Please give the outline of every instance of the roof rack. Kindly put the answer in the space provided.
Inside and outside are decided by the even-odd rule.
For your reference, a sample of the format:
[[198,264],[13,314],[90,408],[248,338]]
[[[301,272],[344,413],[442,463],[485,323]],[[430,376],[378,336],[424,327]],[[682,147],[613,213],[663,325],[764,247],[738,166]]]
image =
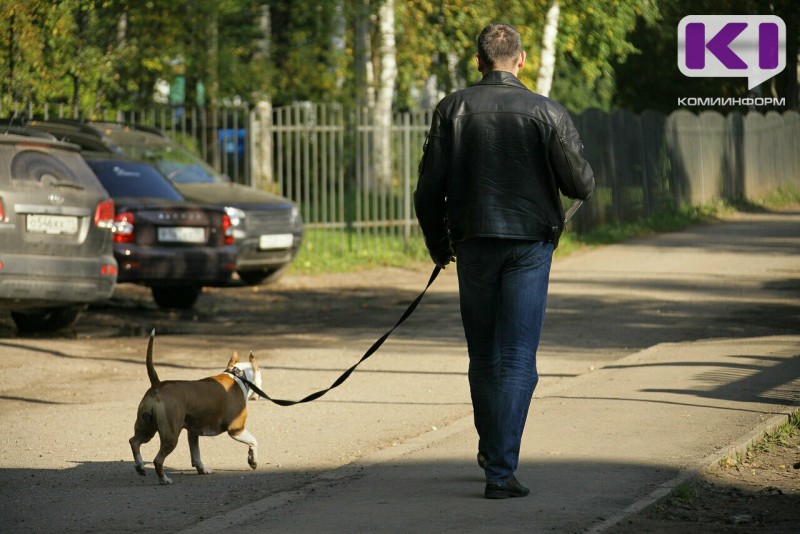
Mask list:
[[52,141],[57,141],[56,137],[46,132],[29,128],[22,126],[16,126],[9,124],[6,125],[0,124],[0,134],[5,135],[9,134],[30,137]]
[[101,129],[107,126],[121,127],[153,134],[162,137],[166,137],[163,131],[155,127],[125,122],[100,120],[74,119],[48,119],[30,118],[25,123],[53,124],[74,127],[78,133],[96,136],[100,139],[103,135]]
[[45,119],[31,118],[26,120],[25,124],[50,124],[74,127],[78,133],[90,135],[100,138],[103,135],[97,129],[87,124],[84,119]]

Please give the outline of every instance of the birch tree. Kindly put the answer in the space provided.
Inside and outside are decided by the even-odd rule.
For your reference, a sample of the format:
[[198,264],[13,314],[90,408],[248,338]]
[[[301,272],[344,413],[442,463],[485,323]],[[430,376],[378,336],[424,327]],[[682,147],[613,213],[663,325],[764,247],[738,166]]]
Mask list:
[[553,0],[546,14],[542,43],[542,49],[540,58],[540,65],[536,82],[536,91],[543,96],[549,96],[555,72],[556,54],[556,46],[558,31],[558,25],[560,13],[559,0]]
[[385,186],[391,184],[392,174],[392,147],[391,140],[392,112],[397,72],[397,67],[395,33],[394,0],[383,0],[378,11],[379,43],[379,84],[377,89],[374,113],[375,149],[375,167],[377,183]]
[[355,2],[354,23],[354,40],[353,44],[354,58],[355,99],[359,109],[370,108],[374,107],[375,101],[375,89],[370,26],[370,0],[359,0]]

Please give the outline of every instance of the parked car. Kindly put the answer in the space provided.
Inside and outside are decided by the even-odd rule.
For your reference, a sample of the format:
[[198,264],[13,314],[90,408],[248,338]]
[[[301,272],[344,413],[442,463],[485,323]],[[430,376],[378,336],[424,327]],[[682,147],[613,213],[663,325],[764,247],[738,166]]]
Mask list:
[[277,278],[297,255],[303,236],[303,224],[297,205],[281,196],[234,183],[202,160],[154,128],[103,122],[83,122],[64,120],[49,121],[31,120],[27,125],[50,133],[61,139],[77,144],[86,150],[100,151],[124,154],[135,159],[150,162],[175,185],[176,189],[188,200],[221,207],[226,210],[232,222],[237,253],[236,271],[243,282],[252,285]]
[[77,146],[65,144],[42,132],[7,126],[0,128],[0,309],[9,311],[19,331],[52,331],[72,325],[87,304],[110,299],[115,287],[118,267],[112,252],[112,230],[114,215],[114,204],[80,154]]
[[224,209],[187,202],[175,188],[149,163],[132,160],[118,154],[86,152],[82,155],[115,202],[114,255],[119,265],[118,282],[136,283],[150,287],[155,303],[162,308],[188,309],[194,305],[202,291],[203,286],[223,286],[229,284],[236,265],[236,252],[231,221]]

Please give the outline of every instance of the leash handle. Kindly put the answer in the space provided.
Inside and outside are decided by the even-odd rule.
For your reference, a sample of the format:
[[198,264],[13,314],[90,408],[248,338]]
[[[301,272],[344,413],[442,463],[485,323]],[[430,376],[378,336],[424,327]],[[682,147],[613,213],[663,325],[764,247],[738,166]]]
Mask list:
[[578,210],[582,206],[583,202],[582,200],[576,200],[570,207],[565,214],[564,225],[566,225]]
[[441,267],[435,266],[425,288],[408,307],[394,326],[376,341],[365,353],[360,360],[343,373],[332,385],[325,389],[313,393],[300,400],[294,401],[282,399],[274,399],[253,384],[245,378],[243,380],[256,394],[280,406],[291,406],[313,401],[321,397],[331,390],[339,386],[346,381],[359,365],[375,353],[398,327],[408,319],[415,310],[430,287],[434,282],[441,271]]

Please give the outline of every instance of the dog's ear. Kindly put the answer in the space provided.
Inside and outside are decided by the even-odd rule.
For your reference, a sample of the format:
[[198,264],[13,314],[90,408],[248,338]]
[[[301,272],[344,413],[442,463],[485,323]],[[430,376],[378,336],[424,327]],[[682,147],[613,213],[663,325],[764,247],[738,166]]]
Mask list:
[[251,351],[249,355],[249,360],[254,374],[259,372],[259,367],[257,363],[256,359],[252,351]]
[[226,369],[230,370],[234,368],[234,367],[239,361],[238,352],[234,351],[227,365]]

